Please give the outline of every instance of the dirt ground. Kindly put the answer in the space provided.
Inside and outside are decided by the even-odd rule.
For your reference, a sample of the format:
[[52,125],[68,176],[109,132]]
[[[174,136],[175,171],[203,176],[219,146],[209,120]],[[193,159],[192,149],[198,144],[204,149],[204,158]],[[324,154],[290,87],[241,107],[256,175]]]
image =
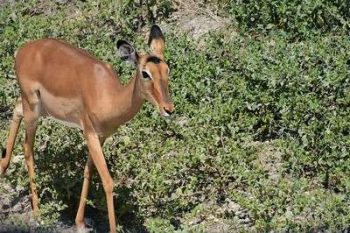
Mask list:
[[0,233],[17,233],[52,232],[72,233],[76,231],[73,223],[63,221],[58,223],[54,229],[48,229],[42,228],[38,222],[34,220],[32,212],[32,208],[30,202],[30,197],[28,189],[18,188],[12,187],[7,181],[3,176],[0,180],[1,193],[0,198]]

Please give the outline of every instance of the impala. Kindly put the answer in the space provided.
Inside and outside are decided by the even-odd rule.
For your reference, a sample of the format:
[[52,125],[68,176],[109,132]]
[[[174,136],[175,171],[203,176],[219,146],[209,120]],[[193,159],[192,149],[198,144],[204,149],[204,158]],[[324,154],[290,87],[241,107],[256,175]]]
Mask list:
[[158,26],[154,25],[151,29],[148,44],[150,48],[150,54],[138,54],[130,43],[123,40],[117,41],[117,47],[123,60],[128,60],[136,66],[136,74],[126,85],[122,85],[117,75],[109,64],[103,62],[83,50],[56,39],[43,39],[30,42],[24,45],[17,53],[15,60],[15,70],[21,93],[14,110],[7,143],[0,165],[0,174],[4,174],[9,164],[19,126],[23,118],[25,127],[24,154],[29,176],[33,210],[35,217],[38,213],[38,197],[35,182],[33,147],[39,116],[49,116],[67,125],[80,128],[83,132],[89,151],[87,162],[84,171],[84,178],[78,211],[75,220],[78,231],[85,231],[84,214],[89,187],[94,165],[102,180],[107,202],[110,231],[116,233],[116,224],[113,199],[113,181],[106,164],[102,148],[105,139],[116,131],[118,127],[133,118],[140,109],[145,99],[157,107],[163,116],[170,116],[174,110],[174,106],[170,98],[168,87],[169,69],[164,60],[164,50],[165,42],[163,34]]

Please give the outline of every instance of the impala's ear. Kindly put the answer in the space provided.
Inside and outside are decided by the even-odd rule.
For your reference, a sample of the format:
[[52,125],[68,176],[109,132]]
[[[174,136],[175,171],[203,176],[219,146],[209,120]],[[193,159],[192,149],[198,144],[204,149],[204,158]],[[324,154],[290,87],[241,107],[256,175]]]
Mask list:
[[137,53],[131,44],[124,40],[118,40],[117,45],[117,47],[119,51],[120,57],[121,55],[122,60],[126,60],[126,61],[130,62],[135,65],[138,63],[138,55]]
[[149,41],[148,39],[148,44],[150,47],[152,53],[162,59],[164,58],[164,53],[165,41],[164,36],[159,26],[157,25],[153,25],[150,32]]

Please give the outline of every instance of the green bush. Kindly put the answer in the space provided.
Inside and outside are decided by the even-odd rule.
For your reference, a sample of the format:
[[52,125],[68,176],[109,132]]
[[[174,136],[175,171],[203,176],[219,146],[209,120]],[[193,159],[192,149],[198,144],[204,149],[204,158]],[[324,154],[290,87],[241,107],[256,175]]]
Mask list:
[[350,9],[350,5],[349,1],[335,0],[337,1],[327,0],[315,0],[311,1],[293,0],[272,0],[268,1],[250,0],[237,0],[224,2],[229,12],[237,21],[239,26],[245,29],[252,30],[269,31],[273,29],[281,29],[293,36],[303,35],[304,36],[309,34],[316,30],[320,32],[336,32],[349,30]]

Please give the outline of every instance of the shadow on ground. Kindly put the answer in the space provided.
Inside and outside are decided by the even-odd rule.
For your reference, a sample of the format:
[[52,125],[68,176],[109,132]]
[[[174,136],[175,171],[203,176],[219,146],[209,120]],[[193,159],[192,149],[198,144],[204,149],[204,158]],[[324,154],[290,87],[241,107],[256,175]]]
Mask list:
[[[50,144],[52,140],[44,137],[37,141],[36,152],[36,169],[38,180],[38,191],[41,204],[60,201],[67,207],[63,210],[59,211],[60,217],[58,222],[50,226],[44,226],[33,219],[29,188],[23,187],[11,176],[18,175],[27,176],[26,171],[15,171],[24,161],[23,154],[13,155],[12,160],[18,161],[10,164],[11,172],[0,179],[0,221],[0,233],[25,233],[40,232],[47,233],[56,232],[65,233],[76,232],[74,221],[79,201],[83,180],[83,171],[87,156],[87,150],[80,139],[58,147]],[[107,208],[105,202],[105,196],[100,179],[95,170],[89,194],[89,199],[97,203],[94,207],[87,205],[85,215],[86,223],[90,230],[89,232],[108,232],[109,228]],[[137,206],[133,206],[132,190],[125,187],[118,187],[116,191],[117,197],[115,199],[117,220],[124,232],[147,232],[143,224],[143,219],[137,218]],[[96,183],[100,183],[100,188],[96,190]],[[75,135],[68,138],[80,138]],[[68,171],[74,171],[74,174],[68,174]],[[75,144],[84,146],[73,146]]]

